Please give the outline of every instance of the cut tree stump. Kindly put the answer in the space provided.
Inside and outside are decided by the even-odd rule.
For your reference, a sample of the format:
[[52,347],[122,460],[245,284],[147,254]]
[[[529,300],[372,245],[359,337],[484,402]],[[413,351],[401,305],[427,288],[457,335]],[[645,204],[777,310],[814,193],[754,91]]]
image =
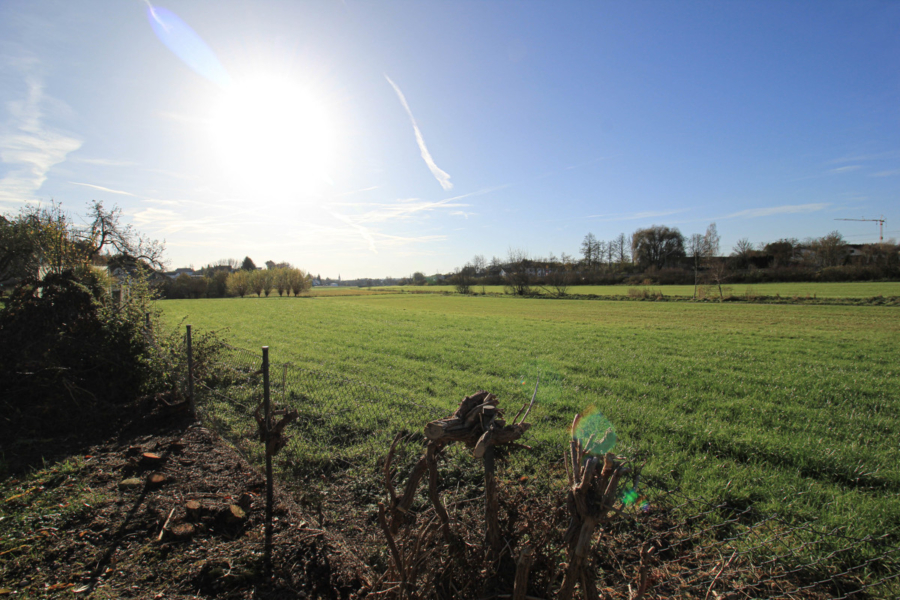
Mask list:
[[155,472],[148,475],[146,481],[148,487],[153,488],[157,488],[161,486],[167,482],[168,478],[163,473]]
[[223,511],[226,521],[231,524],[242,523],[246,518],[246,513],[241,507],[235,504],[233,504]]
[[200,518],[202,507],[201,503],[195,500],[188,500],[185,504],[186,518],[190,520],[197,520]]
[[164,462],[163,458],[157,454],[150,452],[146,452],[141,455],[140,462],[141,466],[148,467],[152,467],[160,465]]
[[189,523],[180,523],[169,528],[169,532],[173,538],[180,539],[186,539],[191,537],[195,532],[195,527]]

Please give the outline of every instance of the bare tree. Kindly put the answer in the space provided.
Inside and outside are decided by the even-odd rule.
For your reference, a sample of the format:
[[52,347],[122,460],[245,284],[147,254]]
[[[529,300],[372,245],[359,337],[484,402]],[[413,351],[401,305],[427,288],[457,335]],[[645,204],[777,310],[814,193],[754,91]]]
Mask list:
[[471,261],[471,265],[473,268],[476,276],[481,275],[484,273],[487,266],[487,263],[483,255],[475,255]]
[[279,296],[282,296],[286,290],[290,296],[290,270],[283,268],[276,268],[273,274],[273,280],[274,286]]
[[699,284],[700,284],[700,269],[704,267],[708,269],[711,267],[716,255],[719,250],[719,236],[714,222],[708,226],[705,234],[693,234],[688,241],[688,252],[692,260],[694,271],[694,298],[696,298]]
[[59,204],[54,203],[47,207],[25,207],[13,221],[2,217],[0,232],[0,279],[36,279],[46,272],[56,273],[90,266],[101,259],[101,253],[111,253],[116,264],[129,268],[140,266],[161,270],[164,266],[163,260],[164,244],[140,235],[130,224],[121,223],[121,211],[117,206],[107,211],[102,202],[94,201],[88,211],[89,223],[85,226],[77,226]]
[[718,256],[720,249],[720,237],[717,231],[716,225],[713,221],[708,227],[704,235],[704,242],[706,245],[710,257]]
[[220,259],[211,265],[214,267],[228,267],[232,271],[238,270],[241,265],[241,261],[237,259],[231,258],[226,259]]
[[764,246],[763,250],[767,255],[772,257],[773,264],[776,268],[787,266],[794,260],[796,251],[799,247],[799,241],[795,238],[782,238],[775,242],[769,243]]
[[835,230],[813,242],[813,248],[816,253],[816,258],[818,263],[825,267],[839,266],[843,263],[846,257],[846,243],[841,233]]
[[[558,297],[562,297],[567,295],[567,289],[574,281],[575,275],[572,269],[572,262],[570,257],[563,253],[563,258],[560,262],[551,265],[548,272],[544,277],[545,285],[541,286],[544,290]],[[569,261],[563,260],[569,258]]]
[[458,293],[463,294],[469,294],[471,290],[471,286],[474,285],[475,279],[475,267],[470,264],[466,264],[465,266],[456,270],[450,277],[450,283],[454,285]]
[[699,284],[699,274],[701,263],[706,256],[704,238],[702,234],[696,233],[691,235],[688,241],[687,248],[688,254],[692,259],[694,274],[694,288],[693,297],[697,299],[697,292]]
[[249,293],[251,288],[250,283],[250,272],[243,270],[238,270],[228,275],[226,282],[226,288],[230,294],[239,296],[242,298]]
[[654,266],[658,268],[663,268],[685,256],[684,245],[684,238],[678,229],[655,225],[648,228],[635,231],[632,237],[632,251],[633,259],[643,268]]
[[754,253],[753,244],[746,238],[742,238],[737,241],[732,252],[732,256],[735,260],[735,266],[739,269],[747,269],[750,265],[750,260]]
[[598,244],[598,240],[592,233],[588,233],[584,238],[581,245],[581,252],[586,269],[591,269],[597,261]]
[[289,277],[290,288],[293,292],[295,297],[302,293],[312,288],[312,282],[310,276],[302,270],[298,268],[293,268],[288,271]]
[[531,295],[531,277],[532,262],[524,250],[519,249],[509,248],[508,253],[504,279],[506,292],[520,296]]
[[596,266],[598,269],[602,267],[604,258],[607,250],[608,244],[602,240],[598,240],[595,247],[595,254],[594,252]]
[[631,246],[631,242],[626,237],[624,233],[620,233],[617,239],[618,261],[621,267],[628,261],[628,251]]
[[248,272],[251,291],[261,298],[265,285],[265,272],[260,270],[256,270],[254,271]]

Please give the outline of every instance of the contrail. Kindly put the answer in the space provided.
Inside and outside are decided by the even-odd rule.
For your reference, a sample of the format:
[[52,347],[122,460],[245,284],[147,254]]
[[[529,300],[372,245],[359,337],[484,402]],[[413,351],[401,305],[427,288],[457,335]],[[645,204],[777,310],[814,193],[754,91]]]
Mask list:
[[91,188],[110,193],[115,194],[136,197],[136,195],[127,191],[117,190],[97,185],[85,183],[71,181],[68,183],[72,184]]
[[450,178],[449,174],[439,168],[434,161],[427,148],[420,130],[406,100],[404,95],[398,86],[385,74],[385,77],[397,94],[411,121],[419,148],[423,159],[432,173],[444,190],[448,190],[452,189],[453,185],[449,180]]
[[376,255],[378,252],[376,248],[375,241],[368,229],[354,222],[349,217],[334,212],[330,212],[331,216],[343,222],[358,231],[363,239],[369,244],[369,250]]

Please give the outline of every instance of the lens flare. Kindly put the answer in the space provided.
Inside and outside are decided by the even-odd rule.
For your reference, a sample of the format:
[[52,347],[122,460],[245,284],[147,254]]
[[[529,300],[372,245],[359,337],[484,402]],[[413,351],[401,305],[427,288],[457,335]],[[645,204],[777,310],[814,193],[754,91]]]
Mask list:
[[592,408],[588,413],[580,418],[573,432],[573,436],[582,443],[589,454],[600,456],[612,450],[618,440],[613,424],[598,410]]
[[635,488],[631,488],[624,491],[621,496],[621,500],[626,507],[633,504],[640,499],[640,495]]
[[227,87],[231,82],[231,77],[213,51],[197,33],[174,13],[168,9],[151,6],[148,1],[147,16],[152,28],[158,39],[186,65],[198,74],[222,87]]
[[563,377],[551,364],[546,361],[538,359],[532,359],[521,365],[519,369],[518,379],[522,386],[540,379],[540,385],[538,395],[538,402],[544,405],[552,403],[559,399],[562,394]]

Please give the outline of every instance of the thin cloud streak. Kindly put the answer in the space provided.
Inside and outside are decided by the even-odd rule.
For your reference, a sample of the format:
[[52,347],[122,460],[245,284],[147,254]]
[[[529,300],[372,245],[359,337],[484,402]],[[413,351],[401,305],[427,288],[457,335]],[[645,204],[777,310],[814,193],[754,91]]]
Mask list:
[[190,219],[177,212],[172,210],[149,207],[132,213],[133,219],[136,226],[163,234],[169,235],[181,232],[192,232],[206,236],[217,234],[224,235],[233,234],[240,230],[240,222],[228,222],[216,217],[196,219]]
[[859,165],[848,165],[832,169],[828,172],[837,174],[855,171],[862,167]]
[[376,255],[378,252],[375,243],[374,238],[369,230],[361,225],[354,223],[350,217],[336,213],[331,213],[333,217],[346,224],[358,232],[361,237],[367,242],[370,251]]
[[71,181],[68,183],[75,185],[87,187],[99,190],[105,192],[114,194],[135,197],[139,197],[134,194],[126,191],[112,189],[97,185],[85,183]]
[[854,163],[857,162],[867,162],[871,161],[895,158],[899,155],[898,151],[888,151],[870,154],[865,154],[849,155],[831,160],[826,164]]
[[132,161],[126,161],[114,159],[79,157],[75,156],[68,159],[74,163],[87,164],[91,165],[113,167],[127,167],[138,166],[139,163]]
[[685,212],[688,209],[681,209],[679,210],[657,211],[644,211],[636,213],[624,214],[605,214],[589,215],[583,218],[590,219],[597,219],[604,222],[611,222],[626,221],[657,218],[669,216]]
[[333,212],[328,212],[332,217],[352,228],[349,231],[329,228],[323,228],[318,232],[331,242],[337,241],[342,238],[349,243],[353,238],[357,239],[362,238],[367,245],[369,250],[374,254],[378,254],[378,247],[396,247],[416,243],[423,243],[446,240],[446,235],[436,235],[411,237],[380,233],[364,226],[358,222],[351,216]]
[[0,201],[21,203],[35,200],[34,194],[42,187],[51,168],[57,164],[64,162],[69,154],[82,147],[82,141],[64,134],[46,126],[43,122],[42,103],[51,99],[45,96],[42,85],[35,77],[27,76],[26,81],[28,92],[24,99],[6,103],[12,119],[0,129],[0,162],[9,166],[7,173],[0,180]]
[[350,191],[337,194],[337,197],[344,197],[375,190],[380,188],[378,186],[372,186],[364,188]]
[[[440,209],[461,208],[468,208],[471,204],[459,203],[455,201],[471,197],[490,193],[510,186],[506,185],[495,186],[437,201],[423,201],[418,198],[406,198],[397,200],[393,203],[341,203],[336,206],[364,208],[371,209],[357,216],[357,222],[374,223],[395,220],[405,220],[417,215],[426,213]],[[476,214],[471,212],[467,213],[460,211],[450,211],[450,215],[467,217]]]
[[404,95],[398,86],[385,74],[386,79],[395,91],[400,101],[408,115],[412,124],[421,155],[426,164],[433,175],[444,190],[449,190],[453,188],[453,184],[449,181],[451,176],[437,166],[426,146],[423,137]]
[[831,203],[812,203],[800,205],[785,205],[774,207],[770,207],[744,210],[721,217],[721,219],[742,218],[754,218],[765,217],[782,214],[791,214],[817,212],[826,209],[831,206]]

